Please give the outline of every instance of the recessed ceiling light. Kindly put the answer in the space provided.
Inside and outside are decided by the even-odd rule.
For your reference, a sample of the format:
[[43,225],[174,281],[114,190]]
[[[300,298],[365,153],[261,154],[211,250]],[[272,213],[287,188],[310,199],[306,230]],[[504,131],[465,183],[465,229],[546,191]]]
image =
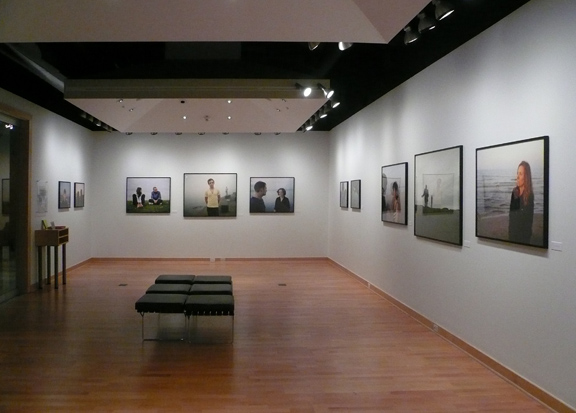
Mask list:
[[230,100],[227,100],[227,103],[230,103],[228,104],[232,103],[232,100],[228,99]]
[[230,120],[232,119],[232,116],[228,116],[227,119]]
[[185,114],[182,118],[184,119],[182,120],[186,120],[187,118],[187,117]]

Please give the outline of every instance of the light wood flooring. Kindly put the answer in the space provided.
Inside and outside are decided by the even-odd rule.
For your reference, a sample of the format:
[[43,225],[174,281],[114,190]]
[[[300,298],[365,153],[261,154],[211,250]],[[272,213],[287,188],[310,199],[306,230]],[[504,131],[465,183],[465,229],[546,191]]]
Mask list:
[[[45,286],[43,290],[17,297],[0,306],[0,412],[80,411],[139,412],[239,412],[262,413],[347,412],[545,412],[549,410],[417,322],[326,260],[244,261],[94,261],[68,272],[68,284],[58,290]],[[232,344],[141,340],[141,316],[134,310],[134,303],[159,274],[230,274],[234,281],[235,313]],[[230,333],[231,318],[219,317],[222,321],[219,328]]]

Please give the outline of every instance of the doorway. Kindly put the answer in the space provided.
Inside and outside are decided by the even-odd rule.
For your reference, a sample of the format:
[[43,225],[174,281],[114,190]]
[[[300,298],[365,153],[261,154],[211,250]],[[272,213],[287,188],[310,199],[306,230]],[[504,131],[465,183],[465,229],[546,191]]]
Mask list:
[[29,219],[29,119],[16,117],[14,111],[4,108],[0,108],[0,241],[0,302],[6,301],[14,296],[28,292],[30,287],[29,264],[30,260],[29,255],[30,226]]

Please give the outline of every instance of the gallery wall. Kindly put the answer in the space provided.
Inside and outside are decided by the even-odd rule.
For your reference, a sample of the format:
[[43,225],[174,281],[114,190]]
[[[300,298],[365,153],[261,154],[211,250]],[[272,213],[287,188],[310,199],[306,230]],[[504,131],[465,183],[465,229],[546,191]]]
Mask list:
[[[505,19],[382,98],[331,132],[329,231],[329,257],[442,327],[572,406],[576,406],[576,316],[576,253],[575,213],[576,193],[572,190],[576,176],[573,165],[576,92],[573,70],[576,65],[576,53],[572,39],[576,37],[576,3],[559,0],[533,0]],[[550,135],[550,241],[562,243],[548,250],[477,238],[475,234],[475,164],[476,148],[535,137]],[[463,144],[463,247],[414,237],[414,155]],[[381,223],[380,173],[382,166],[409,161],[409,226]],[[339,208],[339,181],[362,179],[362,209],[357,211]]]
[[[207,135],[143,134],[125,135],[117,132],[109,134],[98,134],[94,141],[92,179],[93,185],[88,191],[93,209],[92,224],[92,257],[202,258],[223,259],[230,258],[327,257],[328,162],[328,133],[320,133],[268,135],[232,135],[211,134]],[[183,216],[184,173],[215,174],[216,186],[224,194],[217,173],[237,173],[237,217],[193,218]],[[126,213],[126,177],[171,177],[171,210],[169,214],[154,214]],[[294,177],[294,213],[280,214],[249,214],[250,177]],[[265,198],[275,200],[277,188],[271,183]],[[202,189],[208,189],[207,183],[202,181]],[[143,188],[148,197],[151,188]]]

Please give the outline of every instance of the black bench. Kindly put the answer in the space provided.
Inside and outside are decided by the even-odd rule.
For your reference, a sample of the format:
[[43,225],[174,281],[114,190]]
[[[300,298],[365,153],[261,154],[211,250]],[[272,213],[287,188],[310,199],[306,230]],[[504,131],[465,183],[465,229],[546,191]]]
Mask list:
[[[135,307],[142,317],[142,340],[159,340],[157,339],[146,339],[144,332],[144,317],[145,313],[172,314],[184,314],[186,318],[186,328],[190,337],[190,317],[194,317],[193,322],[197,323],[197,316],[234,316],[234,301],[231,276],[225,275],[197,275],[164,274],[157,277],[154,284],[149,287],[144,295],[136,302]],[[234,321],[232,317],[232,334],[233,332]]]
[[142,315],[142,340],[156,340],[154,339],[146,339],[144,332],[144,315],[147,313],[170,314],[185,314],[185,304],[189,296],[186,294],[176,294],[172,293],[168,294],[164,293],[160,293],[156,294],[145,294],[136,301],[135,306],[136,311]]

